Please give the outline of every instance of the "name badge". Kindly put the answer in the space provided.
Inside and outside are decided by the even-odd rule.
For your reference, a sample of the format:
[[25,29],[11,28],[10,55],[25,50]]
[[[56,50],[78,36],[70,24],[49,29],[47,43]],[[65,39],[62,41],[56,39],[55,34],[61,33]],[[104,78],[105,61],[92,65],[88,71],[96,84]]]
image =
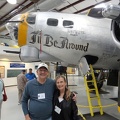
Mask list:
[[41,93],[39,94],[38,95],[38,99],[45,99],[45,93]]
[[61,109],[59,107],[55,106],[55,110],[54,111],[58,113],[59,115],[61,111]]

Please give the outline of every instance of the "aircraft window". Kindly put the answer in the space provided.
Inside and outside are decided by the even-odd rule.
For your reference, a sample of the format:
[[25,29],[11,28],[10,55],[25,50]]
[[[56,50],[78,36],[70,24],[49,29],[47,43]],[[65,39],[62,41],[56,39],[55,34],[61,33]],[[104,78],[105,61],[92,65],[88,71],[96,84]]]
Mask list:
[[47,25],[52,26],[57,26],[58,24],[58,20],[56,19],[49,18],[47,21]]
[[64,20],[63,22],[63,26],[66,28],[73,28],[74,23],[73,22],[73,21]]
[[35,24],[36,16],[34,15],[29,14],[27,18],[27,22],[30,24]]

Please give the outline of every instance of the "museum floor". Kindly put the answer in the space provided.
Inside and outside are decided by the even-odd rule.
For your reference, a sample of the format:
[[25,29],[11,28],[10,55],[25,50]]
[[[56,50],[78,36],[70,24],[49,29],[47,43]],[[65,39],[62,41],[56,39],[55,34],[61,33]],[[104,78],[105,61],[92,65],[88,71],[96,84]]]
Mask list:
[[[100,93],[100,96],[103,107],[104,114],[102,116],[97,112],[100,110],[96,109],[94,110],[95,114],[94,117],[91,117],[89,113],[90,113],[89,108],[85,106],[88,106],[87,96],[86,95],[86,91],[84,85],[83,77],[77,76],[69,76],[68,79],[68,83],[71,90],[72,91],[76,91],[78,93],[77,96],[77,104],[81,106],[81,105],[85,107],[79,107],[80,112],[81,112],[86,119],[87,120],[120,120],[120,114],[117,110],[117,105],[116,98],[117,100],[118,89],[117,87],[109,86],[106,85],[106,82],[104,82],[104,84]],[[6,91],[8,96],[8,100],[5,102],[3,102],[2,109],[2,115],[1,120],[24,120],[24,116],[22,112],[21,105],[18,105],[17,87],[15,86],[11,87],[6,87]],[[95,93],[90,93],[93,94]],[[111,107],[108,107],[109,106]]]

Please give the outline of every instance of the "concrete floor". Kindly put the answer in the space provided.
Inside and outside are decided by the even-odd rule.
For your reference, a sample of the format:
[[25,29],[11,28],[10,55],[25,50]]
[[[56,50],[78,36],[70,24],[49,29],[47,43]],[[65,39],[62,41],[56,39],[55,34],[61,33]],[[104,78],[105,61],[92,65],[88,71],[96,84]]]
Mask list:
[[[1,120],[24,120],[24,116],[22,112],[21,105],[18,105],[18,101],[17,88],[16,86],[12,87],[6,87],[6,91],[8,96],[8,100],[5,102],[3,102],[2,107],[2,116]],[[106,82],[104,82],[104,84],[102,88],[102,90],[108,92],[107,94],[100,94],[101,101],[103,106],[104,106],[103,110],[106,113],[118,119],[119,120],[120,120],[120,113],[117,111],[117,102],[113,100],[109,99],[110,98],[116,98],[118,93],[118,88],[116,87],[110,86],[106,86]],[[73,76],[69,76],[68,79],[69,79],[68,84],[71,86],[69,86],[71,90],[72,91],[76,91],[78,93],[77,96],[77,104],[79,105],[88,106],[88,103],[86,94],[86,90],[85,90],[83,77]],[[85,107],[80,107],[79,109],[82,114],[90,113],[89,108]],[[110,105],[112,104],[116,104],[116,105],[109,107],[105,107],[105,106]],[[100,110],[97,109],[93,110],[95,111],[95,112]]]

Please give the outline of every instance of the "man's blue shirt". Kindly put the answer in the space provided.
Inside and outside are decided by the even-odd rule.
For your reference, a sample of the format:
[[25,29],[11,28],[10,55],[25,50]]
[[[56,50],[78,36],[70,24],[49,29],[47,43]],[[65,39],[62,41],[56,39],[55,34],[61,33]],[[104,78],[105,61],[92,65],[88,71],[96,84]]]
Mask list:
[[[55,81],[49,78],[47,78],[45,83],[44,84],[40,84],[36,79],[34,80],[30,80],[32,81],[27,82],[23,95],[22,100],[22,108],[25,115],[29,114],[32,120],[45,120],[51,117],[52,115],[53,105],[52,103],[53,95],[55,88]],[[40,94],[44,94],[43,93],[45,94],[45,98],[41,99],[39,97]]]
[[33,73],[28,73],[24,76],[26,76],[27,80],[31,80],[36,78],[36,75]]

